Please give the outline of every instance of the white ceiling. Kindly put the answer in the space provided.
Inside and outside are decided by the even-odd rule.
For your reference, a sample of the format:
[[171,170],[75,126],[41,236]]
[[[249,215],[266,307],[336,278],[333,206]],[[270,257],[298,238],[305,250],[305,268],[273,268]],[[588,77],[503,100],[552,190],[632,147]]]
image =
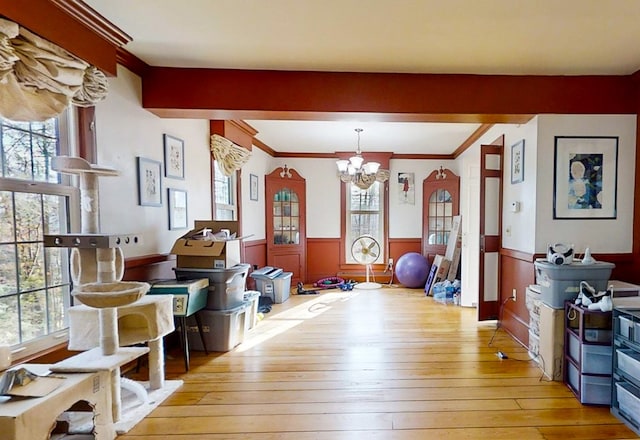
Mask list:
[[[93,8],[134,39],[125,48],[151,66],[372,72],[573,75],[627,75],[640,69],[640,0],[182,0],[84,0]],[[356,145],[355,127],[364,127],[361,144],[363,149],[412,153],[451,153],[477,128],[477,124],[382,123],[372,121],[246,121],[259,131],[257,138],[279,152],[326,152],[343,151]]]

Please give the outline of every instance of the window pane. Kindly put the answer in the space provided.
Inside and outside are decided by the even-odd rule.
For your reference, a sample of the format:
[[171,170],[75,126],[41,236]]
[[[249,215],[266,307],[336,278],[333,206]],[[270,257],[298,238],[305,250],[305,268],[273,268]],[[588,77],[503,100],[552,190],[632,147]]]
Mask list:
[[46,312],[47,312],[45,291],[35,291],[37,292],[23,293],[20,297],[20,316],[22,335],[23,340],[30,340],[47,334],[47,328]]
[[70,306],[69,302],[70,294],[68,285],[62,287],[54,288],[48,290],[49,300],[48,298],[49,306],[48,305],[49,312],[49,332],[54,332],[68,327],[68,317],[67,310]]
[[15,244],[6,244],[4,245],[0,245],[0,296],[15,293],[17,292],[17,280],[16,265]]
[[43,195],[44,215],[44,234],[55,234],[60,233],[62,229],[67,229],[61,227],[65,224],[61,220],[66,218],[66,198],[62,196],[52,195]]
[[0,316],[3,316],[0,320],[0,341],[3,341],[3,344],[14,345],[20,343],[19,332],[19,326],[18,305],[17,296],[10,296],[6,297],[0,297]]
[[16,231],[16,242],[30,242],[43,240],[43,234],[42,227],[43,223],[42,214],[41,195],[36,193],[14,193],[15,201]]
[[68,266],[67,261],[69,253],[65,248],[45,248],[46,262],[47,271],[46,272],[47,276],[46,281],[48,286],[55,286],[69,282],[68,277]]
[[3,127],[2,135],[3,153],[4,158],[3,169],[3,176],[8,177],[21,179],[32,180],[32,168],[31,149],[30,145],[31,135],[27,132],[7,127]]
[[19,276],[20,289],[21,291],[45,287],[44,266],[44,248],[42,243],[29,243],[27,244],[18,244]]
[[0,243],[13,242],[15,238],[14,235],[13,212],[14,213],[12,193],[9,191],[0,191]]

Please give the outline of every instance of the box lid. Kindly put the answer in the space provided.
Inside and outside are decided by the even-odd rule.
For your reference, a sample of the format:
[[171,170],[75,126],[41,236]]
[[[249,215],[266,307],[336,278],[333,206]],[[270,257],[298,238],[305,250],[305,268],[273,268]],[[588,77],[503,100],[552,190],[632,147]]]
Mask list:
[[201,279],[181,280],[179,281],[174,279],[157,281],[158,282],[152,282],[150,289],[148,293],[153,294],[163,294],[177,292],[184,293],[185,289],[188,293],[192,293],[209,287],[209,278],[199,278]]

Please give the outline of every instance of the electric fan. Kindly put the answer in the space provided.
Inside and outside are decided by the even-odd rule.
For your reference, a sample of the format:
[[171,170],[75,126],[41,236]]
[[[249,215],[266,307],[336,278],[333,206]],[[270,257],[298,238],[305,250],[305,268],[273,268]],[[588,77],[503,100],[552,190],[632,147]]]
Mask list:
[[360,264],[365,265],[366,269],[366,282],[356,284],[353,288],[362,289],[376,289],[381,288],[381,284],[374,282],[370,282],[370,273],[372,273],[371,264],[378,260],[380,253],[380,245],[374,238],[368,235],[362,235],[354,240],[351,246],[351,253],[354,260]]

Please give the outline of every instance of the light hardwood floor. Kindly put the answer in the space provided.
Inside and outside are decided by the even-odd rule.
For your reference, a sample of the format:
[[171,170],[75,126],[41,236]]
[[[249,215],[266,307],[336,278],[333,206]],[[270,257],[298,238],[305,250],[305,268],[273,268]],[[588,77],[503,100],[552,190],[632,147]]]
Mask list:
[[[220,439],[293,440],[352,440],[553,439],[634,439],[638,437],[611,415],[608,408],[581,405],[564,384],[541,379],[541,370],[528,358],[527,351],[501,330],[495,332],[495,322],[477,323],[474,309],[443,305],[423,296],[422,291],[399,288],[385,288],[380,290],[343,292],[329,289],[320,295],[293,296],[283,304],[275,306],[270,314],[247,334],[243,344],[229,353],[193,353],[190,372],[185,375],[180,351],[167,363],[167,378],[183,378],[184,385],[120,440],[216,440]],[[496,355],[498,349],[508,354],[510,359],[501,360]]]

